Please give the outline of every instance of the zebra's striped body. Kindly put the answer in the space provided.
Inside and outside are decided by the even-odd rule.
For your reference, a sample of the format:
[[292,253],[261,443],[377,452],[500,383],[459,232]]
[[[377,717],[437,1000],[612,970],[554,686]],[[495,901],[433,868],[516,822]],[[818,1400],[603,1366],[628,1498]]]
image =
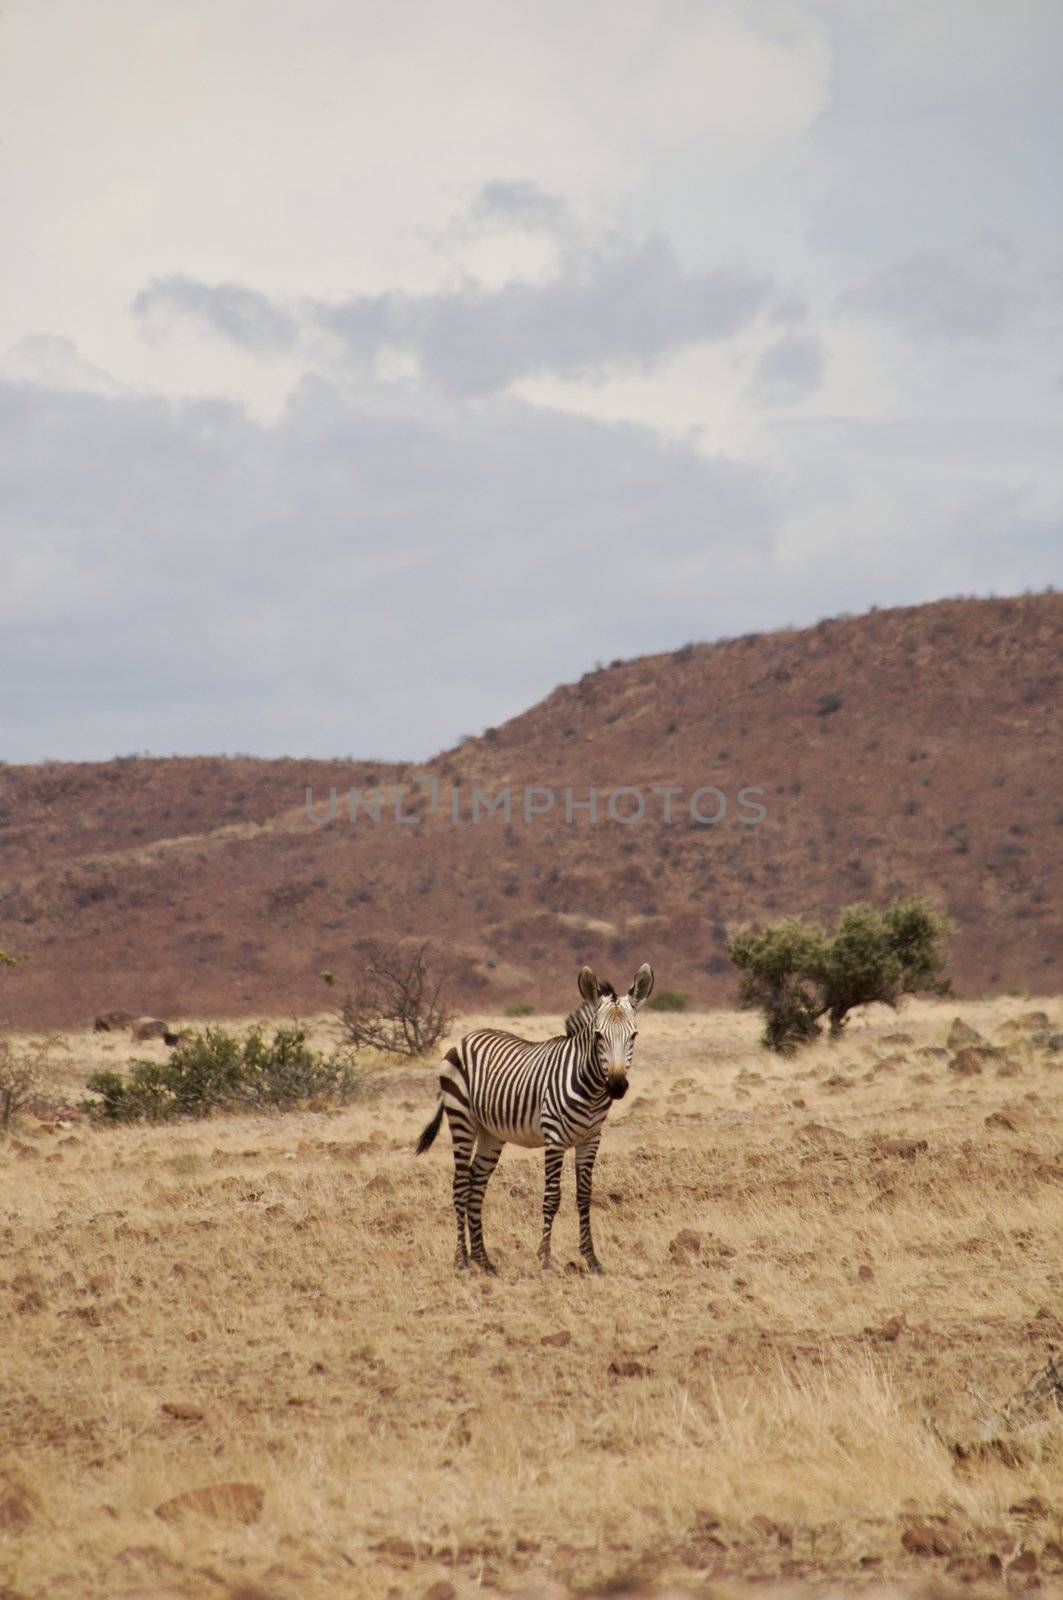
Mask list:
[[628,994],[619,998],[609,984],[599,984],[590,968],[581,969],[578,982],[584,1004],[566,1020],[566,1034],[536,1044],[498,1030],[481,1030],[467,1035],[446,1055],[440,1075],[440,1095],[436,1113],[417,1143],[418,1154],[431,1145],[446,1114],[451,1132],[455,1167],[453,1192],[458,1234],[457,1267],[466,1271],[470,1257],[487,1272],[494,1272],[483,1243],[482,1210],[484,1191],[505,1143],[545,1149],[545,1183],[540,1262],[549,1271],[551,1227],[559,1205],[561,1174],[565,1150],[575,1148],[581,1251],[591,1271],[601,1272],[593,1247],[590,1218],[592,1172],[603,1124],[612,1101],[625,1093],[637,1029],[636,1011],[654,987],[652,969],[642,966]]

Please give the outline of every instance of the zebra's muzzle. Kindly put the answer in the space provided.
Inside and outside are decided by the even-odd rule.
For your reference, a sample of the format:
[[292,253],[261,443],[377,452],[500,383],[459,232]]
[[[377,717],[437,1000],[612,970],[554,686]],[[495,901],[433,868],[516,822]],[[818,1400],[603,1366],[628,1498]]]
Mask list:
[[626,1094],[628,1086],[627,1074],[612,1072],[606,1076],[606,1090],[609,1096],[614,1100],[622,1098]]

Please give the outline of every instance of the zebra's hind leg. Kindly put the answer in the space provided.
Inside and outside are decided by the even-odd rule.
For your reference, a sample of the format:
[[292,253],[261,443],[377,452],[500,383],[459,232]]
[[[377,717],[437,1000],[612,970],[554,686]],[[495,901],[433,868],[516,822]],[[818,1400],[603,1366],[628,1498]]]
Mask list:
[[545,1175],[543,1209],[543,1229],[538,1252],[540,1264],[544,1272],[551,1271],[550,1251],[552,1226],[560,1204],[560,1191],[565,1148],[559,1146],[547,1146],[545,1153]]
[[576,1148],[576,1183],[579,1220],[580,1250],[590,1271],[600,1275],[604,1270],[596,1257],[593,1245],[590,1213],[591,1205],[593,1168],[600,1140],[596,1137]]
[[468,1203],[474,1139],[474,1132],[466,1117],[454,1108],[448,1107],[447,1112],[452,1142],[454,1162],[453,1187],[453,1199],[457,1228],[457,1247],[455,1264],[458,1272],[468,1272],[469,1262],[466,1240]]
[[486,1272],[493,1275],[496,1270],[487,1255],[483,1238],[482,1211],[485,1189],[501,1153],[502,1143],[482,1130],[478,1136],[470,1177],[467,1208],[471,1254],[473,1261]]

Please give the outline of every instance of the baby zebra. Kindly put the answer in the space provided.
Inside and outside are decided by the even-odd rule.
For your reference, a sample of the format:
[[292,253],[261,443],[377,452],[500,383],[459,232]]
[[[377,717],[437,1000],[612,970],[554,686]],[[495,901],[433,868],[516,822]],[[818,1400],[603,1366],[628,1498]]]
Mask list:
[[448,1052],[439,1078],[441,1089],[437,1111],[417,1142],[418,1155],[431,1147],[446,1112],[452,1139],[454,1160],[453,1199],[457,1222],[457,1268],[467,1272],[470,1258],[487,1273],[495,1273],[483,1244],[482,1209],[485,1189],[505,1142],[546,1150],[542,1237],[537,1251],[543,1271],[550,1271],[550,1231],[560,1203],[560,1183],[565,1150],[574,1146],[581,1252],[591,1272],[603,1272],[593,1249],[590,1214],[593,1166],[609,1104],[626,1093],[637,1028],[636,1012],[653,990],[653,970],[643,963],[627,995],[619,998],[610,984],[599,983],[589,966],[580,969],[577,982],[584,1004],[566,1019],[564,1034],[536,1044],[498,1030],[474,1031]]

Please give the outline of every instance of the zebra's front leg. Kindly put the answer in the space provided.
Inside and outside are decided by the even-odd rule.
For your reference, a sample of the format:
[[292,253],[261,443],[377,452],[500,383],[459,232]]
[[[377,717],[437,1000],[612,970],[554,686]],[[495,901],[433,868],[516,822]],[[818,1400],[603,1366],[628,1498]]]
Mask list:
[[577,1147],[575,1155],[577,1204],[579,1219],[579,1247],[589,1270],[597,1275],[604,1271],[595,1254],[592,1240],[591,1219],[592,1175],[600,1138],[596,1137]]
[[471,1165],[467,1210],[472,1260],[486,1272],[493,1275],[496,1270],[487,1255],[483,1239],[482,1208],[487,1183],[498,1161],[502,1147],[501,1142],[482,1132],[478,1136],[475,1156]]
[[545,1176],[543,1210],[543,1229],[538,1254],[543,1272],[551,1272],[550,1252],[552,1224],[560,1205],[560,1193],[564,1154],[564,1147],[547,1146],[545,1153]]

